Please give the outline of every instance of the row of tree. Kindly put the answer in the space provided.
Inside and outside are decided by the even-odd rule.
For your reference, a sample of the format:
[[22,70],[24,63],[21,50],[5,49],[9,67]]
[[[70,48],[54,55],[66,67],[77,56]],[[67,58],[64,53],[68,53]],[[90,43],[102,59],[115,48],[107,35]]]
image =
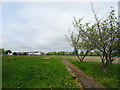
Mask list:
[[[83,18],[79,19],[77,19],[74,17],[73,25],[74,29],[73,31],[69,31],[70,35],[70,37],[68,37],[68,40],[72,43],[70,44],[74,47],[74,51],[78,58],[81,63],[91,50],[98,53],[98,51],[101,58],[103,69],[104,73],[106,71],[108,66],[115,60],[120,56],[120,27],[118,27],[119,23],[117,17],[115,16],[115,12],[111,7],[111,10],[107,16],[106,14],[106,18],[99,19],[96,12],[94,11],[93,6],[91,3],[93,13],[96,21],[94,24],[92,24],[89,22],[83,24],[82,21]],[[85,55],[81,56],[77,53],[80,51],[83,50]]]
[[0,48],[0,55],[4,55],[9,53],[13,53],[12,52],[11,50],[5,50],[4,48]]
[[[0,55],[8,55],[8,53],[10,53],[14,54],[12,55],[28,55],[28,53],[26,52],[15,52],[12,53],[13,52],[10,50],[6,50],[2,48],[0,48]],[[70,52],[65,51],[67,52],[64,51],[61,51],[57,52],[56,51],[52,52],[49,52],[45,54],[48,55],[76,55],[75,52],[76,51]],[[99,56],[100,54],[100,52],[95,53],[97,52],[90,52],[86,55],[89,56]],[[79,52],[81,53],[77,53],[81,56],[84,56],[86,54],[82,51]]]
[[5,50],[4,48],[0,48],[0,55],[7,55],[11,53],[13,54],[11,55],[27,55],[27,52],[13,52],[10,50]]
[[[76,55],[75,52],[76,51],[70,52],[61,51],[57,52],[56,51],[52,52],[49,52],[45,54],[48,55]],[[100,52],[90,52],[86,55],[89,56],[99,56],[100,54]],[[81,50],[79,54],[78,52],[78,55],[83,56],[84,56],[85,53],[82,51]]]

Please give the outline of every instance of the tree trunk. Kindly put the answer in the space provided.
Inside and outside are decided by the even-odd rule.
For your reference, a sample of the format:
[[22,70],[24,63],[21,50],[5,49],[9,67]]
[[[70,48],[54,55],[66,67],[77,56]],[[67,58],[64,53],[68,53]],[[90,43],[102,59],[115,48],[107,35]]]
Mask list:
[[78,51],[76,54],[78,58],[80,61],[81,62],[83,62],[84,59],[87,55],[89,51],[88,49],[85,54],[83,54],[85,55],[80,58],[79,54],[78,56]]
[[107,59],[105,64],[103,64],[103,72],[106,72],[109,65],[109,61]]
[[78,50],[77,50],[76,46],[74,46],[74,50],[76,55],[78,58],[81,63],[82,61],[78,54]]
[[103,66],[103,72],[106,72],[107,71],[107,67],[105,66]]
[[80,62],[84,61],[83,60],[82,61],[78,54],[76,54]]
[[85,57],[86,57],[89,52],[89,51],[88,49],[82,58],[82,62],[83,61]]
[[112,61],[110,61],[110,64],[112,64]]

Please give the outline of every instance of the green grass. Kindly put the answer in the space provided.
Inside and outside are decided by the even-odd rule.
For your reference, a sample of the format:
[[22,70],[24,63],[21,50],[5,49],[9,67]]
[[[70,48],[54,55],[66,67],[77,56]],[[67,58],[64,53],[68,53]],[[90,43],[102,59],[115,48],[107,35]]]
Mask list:
[[49,59],[44,59],[45,56],[3,56],[2,65],[2,87],[5,88],[79,88],[79,87],[76,82],[72,75],[69,72],[66,68],[65,66],[59,58],[50,57]]
[[120,80],[120,74],[119,76],[118,70],[120,70],[120,67],[117,66],[120,64],[115,64],[115,63],[111,65],[108,67],[108,71],[104,73],[102,70],[102,67],[100,62],[83,62],[79,63],[78,61],[71,59],[68,60],[72,63],[86,74],[90,77],[94,79],[97,83],[101,84],[104,88],[119,88],[120,89],[118,82],[119,78]]

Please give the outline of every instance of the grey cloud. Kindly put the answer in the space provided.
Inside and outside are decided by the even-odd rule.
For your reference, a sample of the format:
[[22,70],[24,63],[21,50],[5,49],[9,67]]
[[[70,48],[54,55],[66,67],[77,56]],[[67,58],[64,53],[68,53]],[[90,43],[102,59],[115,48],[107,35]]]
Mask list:
[[[14,51],[31,51],[35,50],[46,51],[57,51],[64,50],[71,51],[72,49],[72,48],[67,40],[66,41],[65,34],[68,34],[68,28],[72,26],[72,24],[73,16],[81,18],[81,17],[85,16],[84,22],[92,20],[94,22],[90,7],[89,3],[24,3],[22,7],[15,11],[14,10],[15,16],[13,17],[18,17],[18,19],[15,19],[11,21],[7,21],[3,22],[4,24],[3,29],[3,47],[7,49],[10,49]],[[9,19],[10,13],[8,13],[9,17],[8,15]],[[12,22],[10,23],[5,23],[6,22]],[[6,12],[8,11],[3,11]],[[89,14],[89,18],[88,16]]]

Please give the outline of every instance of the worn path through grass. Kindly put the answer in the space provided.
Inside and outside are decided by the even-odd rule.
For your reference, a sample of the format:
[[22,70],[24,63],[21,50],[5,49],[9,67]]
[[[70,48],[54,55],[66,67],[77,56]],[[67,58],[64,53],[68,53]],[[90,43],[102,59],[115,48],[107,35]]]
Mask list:
[[68,69],[70,70],[72,74],[76,76],[77,80],[77,82],[81,84],[83,87],[84,88],[101,88],[101,86],[97,84],[94,80],[91,79],[86,75],[82,72],[69,62],[65,59],[62,59],[62,60]]

